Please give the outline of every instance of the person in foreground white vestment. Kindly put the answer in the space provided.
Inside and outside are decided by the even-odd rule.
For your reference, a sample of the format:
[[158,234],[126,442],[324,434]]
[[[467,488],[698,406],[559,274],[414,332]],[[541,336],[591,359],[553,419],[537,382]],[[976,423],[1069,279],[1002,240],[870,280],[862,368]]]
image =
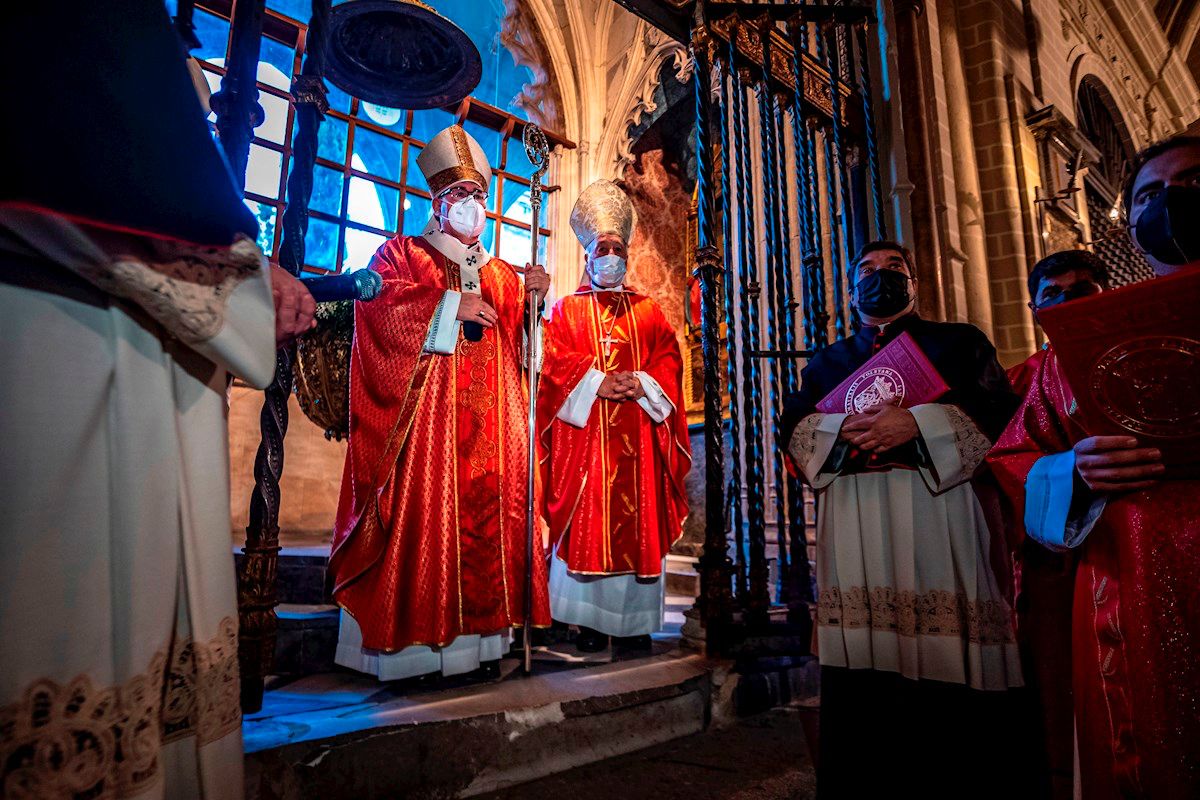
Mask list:
[[[1007,796],[1020,769],[1015,695],[1007,690],[1023,685],[1009,605],[995,567],[1006,569],[1002,542],[994,540],[971,482],[991,444],[1011,415],[1016,399],[986,337],[970,325],[924,321],[914,311],[917,278],[910,253],[893,241],[868,244],[854,263],[857,281],[851,300],[865,324],[858,333],[817,352],[802,372],[801,391],[786,400],[784,427],[790,458],[817,494],[817,640],[821,671],[821,736],[817,791],[821,797],[867,797],[883,792],[924,792],[931,797],[949,797],[958,778],[977,769],[986,785],[978,797]],[[816,404],[903,331],[910,334],[951,389],[938,401],[906,409],[884,404],[853,414],[816,412]]]
[[[0,796],[35,798],[241,798],[243,761],[237,653],[237,607],[229,525],[227,386],[232,373],[261,389],[274,377],[276,339],[308,328],[315,306],[299,281],[267,263],[251,237],[256,227],[215,148],[161,2],[78,5],[68,15],[34,3],[5,23],[25,47],[61,35],[108,50],[100,87],[80,80],[76,63],[30,73],[15,83],[56,102],[91,91],[112,117],[100,138],[164,170],[121,171],[81,153],[91,140],[58,143],[53,133],[16,125],[17,146],[3,152],[7,194],[0,204],[0,611]],[[127,88],[154,83],[156,103],[146,107],[146,93]],[[54,171],[55,159],[66,163],[69,180]],[[192,233],[212,244],[194,245],[182,240]]]
[[554,620],[579,626],[578,648],[588,653],[603,650],[612,636],[623,648],[649,649],[650,634],[662,628],[664,603],[664,560],[672,543],[679,538],[688,507],[684,482],[691,463],[690,446],[682,403],[682,362],[676,336],[656,302],[625,286],[626,260],[635,217],[631,201],[615,183],[602,179],[583,191],[572,212],[571,225],[586,253],[586,284],[555,306],[545,330],[545,359],[538,406],[548,524],[556,547],[549,575],[551,610]]

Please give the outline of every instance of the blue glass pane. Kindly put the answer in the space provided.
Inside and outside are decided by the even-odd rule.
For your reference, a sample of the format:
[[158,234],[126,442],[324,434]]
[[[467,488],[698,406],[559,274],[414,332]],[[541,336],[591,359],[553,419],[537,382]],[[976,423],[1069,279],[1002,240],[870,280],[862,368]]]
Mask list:
[[488,253],[494,253],[495,227],[495,221],[490,219],[486,223],[484,230],[480,238],[480,242]]
[[500,24],[505,15],[504,0],[433,0],[430,4],[464,30],[479,49],[483,62],[482,80],[472,95],[496,107],[514,112],[513,99],[521,93],[524,84],[534,82],[532,71],[525,67],[517,67],[510,53],[499,42]]
[[304,24],[308,24],[311,17],[312,4],[309,0],[267,0],[266,7],[278,12]]
[[353,271],[367,266],[378,248],[388,241],[388,238],[370,232],[362,231],[348,227],[345,232],[345,242],[343,256],[343,272]]
[[403,144],[401,140],[391,138],[363,128],[356,128],[354,140],[354,155],[363,162],[359,168],[368,173],[399,182],[403,155]]
[[473,137],[481,146],[488,160],[489,165],[495,168],[500,162],[500,154],[502,139],[500,132],[480,125],[470,121],[466,121],[463,126],[465,131]]
[[177,12],[177,0],[165,0],[165,5],[168,15],[173,18]]
[[251,145],[249,155],[245,191],[271,198],[278,198],[282,166],[282,154],[258,145]]
[[405,181],[407,185],[427,191],[428,187],[426,180],[417,163],[417,158],[422,149],[410,143],[408,150],[408,161]]
[[357,116],[372,123],[400,133],[404,133],[406,110],[388,107],[360,101]]
[[337,111],[347,114],[350,112],[351,99],[350,95],[335,86],[326,79],[327,98],[331,109]]
[[351,177],[350,182],[347,217],[355,222],[390,231],[396,230],[400,194],[399,190],[357,177]]
[[342,120],[327,116],[318,128],[318,156],[340,164],[345,163],[348,138],[348,123]]
[[194,12],[193,21],[196,30],[196,34],[202,46],[191,53],[201,60],[225,59],[230,26],[228,21],[198,8]]
[[530,232],[510,225],[501,225],[501,236],[499,252],[499,258],[513,264],[522,265],[529,260],[531,251]]
[[263,204],[250,200],[244,201],[258,220],[259,232],[256,242],[267,256],[272,256],[277,212],[274,206]]
[[313,191],[309,206],[313,210],[320,211],[335,216],[340,216],[342,199],[343,175],[337,171],[315,164]]
[[[503,213],[505,217],[530,224],[532,220],[532,214],[529,188],[512,181],[506,181],[504,186],[505,192],[505,208]],[[545,220],[545,205],[543,201],[543,223]]]
[[403,232],[408,235],[419,235],[431,218],[431,200],[410,193],[406,193],[404,203]]
[[[513,226],[502,224],[499,258],[517,266],[522,266],[529,262],[531,255],[530,231]],[[539,237],[539,263],[546,265],[546,250],[548,238],[544,235]]]
[[430,141],[437,133],[455,123],[456,119],[454,115],[439,109],[426,110],[414,112],[412,137],[424,143]]
[[524,148],[519,138],[511,138],[507,145],[507,159],[505,165],[505,171],[527,179],[531,177],[535,169],[534,165],[529,161]]
[[255,135],[274,143],[283,144],[287,127],[287,119],[289,108],[289,101],[261,90],[259,97],[259,102],[265,113],[264,123],[255,129]]
[[336,256],[339,228],[336,224],[317,219],[309,219],[309,226],[305,239],[305,264],[327,270],[333,270],[336,266]]
[[[290,80],[293,73],[295,51],[290,47],[265,36],[261,39],[260,61],[270,64],[276,68],[285,76]],[[280,88],[289,88],[288,85]]]

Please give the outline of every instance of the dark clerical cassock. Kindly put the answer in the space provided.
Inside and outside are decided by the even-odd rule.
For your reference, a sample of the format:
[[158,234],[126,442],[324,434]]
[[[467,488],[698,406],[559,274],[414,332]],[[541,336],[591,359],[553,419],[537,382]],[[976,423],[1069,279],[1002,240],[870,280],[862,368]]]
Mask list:
[[[870,327],[817,353],[802,372],[802,390],[786,399],[783,426],[791,462],[817,493],[818,654],[822,668],[820,791],[826,797],[858,797],[910,780],[930,796],[953,790],[955,776],[979,770],[1005,783],[1016,777],[1011,769],[1021,737],[1012,735],[1014,705],[1008,690],[1023,684],[1005,587],[1004,544],[994,540],[972,482],[992,442],[1004,428],[1018,401],[987,337],[971,325],[927,321],[911,313],[880,328]],[[816,404],[903,331],[910,334],[950,388],[938,401],[909,408],[918,431],[914,440],[877,454],[861,452],[839,436],[849,415],[819,413]],[[861,768],[865,753],[871,754],[872,769]]]

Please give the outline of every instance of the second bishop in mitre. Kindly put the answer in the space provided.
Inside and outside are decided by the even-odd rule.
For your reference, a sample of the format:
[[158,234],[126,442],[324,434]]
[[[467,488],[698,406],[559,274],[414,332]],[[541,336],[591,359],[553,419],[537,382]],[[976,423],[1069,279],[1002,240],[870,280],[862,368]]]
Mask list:
[[650,647],[650,634],[663,626],[664,560],[671,545],[680,536],[687,509],[684,481],[692,460],[682,399],[682,360],[674,332],[654,300],[625,288],[626,259],[636,216],[630,200],[614,182],[601,180],[588,187],[576,203],[569,222],[585,251],[586,275],[579,289],[558,302],[545,329],[545,357],[538,412],[538,430],[544,450],[542,466],[546,490],[546,516],[555,550],[550,569],[551,612],[556,621],[580,626],[579,649],[596,652],[608,646],[608,636],[624,638],[628,647]]
[[[330,564],[336,600],[343,609],[336,663],[390,680],[439,671],[447,675],[471,671],[489,662],[493,671],[509,645],[509,629],[525,620],[528,399],[523,353],[527,291],[543,295],[550,282],[541,266],[519,269],[488,255],[480,243],[491,171],[480,145],[457,124],[436,135],[416,159],[433,196],[433,217],[420,236],[397,236],[380,248],[370,265],[383,277],[383,290],[373,302],[356,304],[350,371],[350,436]],[[545,565],[539,534],[534,541],[532,623],[548,626]]]

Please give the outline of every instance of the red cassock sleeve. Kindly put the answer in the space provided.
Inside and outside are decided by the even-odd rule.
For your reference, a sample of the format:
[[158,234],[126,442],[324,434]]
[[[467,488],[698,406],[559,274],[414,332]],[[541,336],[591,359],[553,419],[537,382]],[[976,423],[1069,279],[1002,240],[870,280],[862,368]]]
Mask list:
[[1062,421],[1069,406],[1070,393],[1058,369],[1057,360],[1052,350],[1046,350],[1031,374],[1023,402],[987,457],[987,461],[1003,491],[1010,549],[1015,549],[1024,538],[1025,483],[1030,470],[1037,461],[1044,456],[1066,451],[1072,447],[1072,440]]

